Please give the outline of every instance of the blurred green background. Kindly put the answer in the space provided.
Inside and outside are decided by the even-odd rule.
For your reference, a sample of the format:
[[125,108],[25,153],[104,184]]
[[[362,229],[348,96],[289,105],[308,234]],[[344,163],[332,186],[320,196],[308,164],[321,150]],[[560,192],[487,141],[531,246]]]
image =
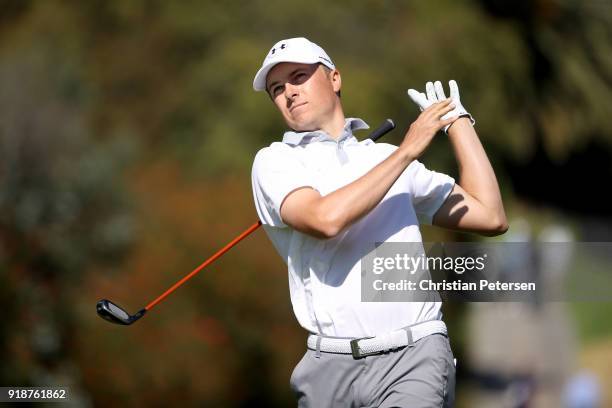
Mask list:
[[[343,76],[342,98],[346,116],[359,116],[374,126],[390,116],[399,127],[385,142],[398,144],[418,111],[406,94],[406,88],[422,89],[427,80],[458,80],[463,104],[477,120],[476,127],[499,178],[513,233],[513,218],[528,224],[532,235],[551,224],[565,226],[578,241],[612,241],[612,209],[607,198],[612,172],[612,4],[605,1],[375,1],[371,0],[290,2],[280,1],[128,1],[0,0],[0,309],[0,386],[64,384],[72,388],[74,406],[164,406],[175,400],[189,406],[223,407],[294,406],[288,377],[305,350],[305,334],[292,315],[285,266],[262,231],[257,232],[168,299],[150,315],[130,328],[109,325],[94,314],[95,301],[108,297],[134,313],[256,220],[251,192],[250,167],[257,150],[281,138],[285,125],[266,95],[252,91],[252,79],[269,49],[279,39],[305,35],[329,52]],[[602,303],[569,305],[572,331],[577,338],[571,370],[588,369],[609,390],[612,386],[612,305]],[[483,387],[470,372],[469,305],[445,305],[455,353],[464,362],[458,373],[457,394],[460,406],[475,406],[473,396]],[[456,165],[447,140],[440,134],[422,160],[428,167],[457,176]],[[469,236],[424,228],[425,239],[473,239]],[[604,395],[604,404],[612,404],[610,395]]]

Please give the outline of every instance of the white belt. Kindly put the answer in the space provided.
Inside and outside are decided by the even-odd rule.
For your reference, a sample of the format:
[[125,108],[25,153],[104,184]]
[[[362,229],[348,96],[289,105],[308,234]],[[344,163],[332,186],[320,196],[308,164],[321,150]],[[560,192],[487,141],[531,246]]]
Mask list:
[[320,336],[313,334],[309,335],[307,341],[307,348],[323,352],[343,354],[352,354],[354,358],[361,358],[367,356],[381,353],[410,345],[422,338],[432,334],[439,333],[447,335],[447,329],[445,323],[440,320],[431,320],[407,327],[402,329],[378,336],[352,339]]

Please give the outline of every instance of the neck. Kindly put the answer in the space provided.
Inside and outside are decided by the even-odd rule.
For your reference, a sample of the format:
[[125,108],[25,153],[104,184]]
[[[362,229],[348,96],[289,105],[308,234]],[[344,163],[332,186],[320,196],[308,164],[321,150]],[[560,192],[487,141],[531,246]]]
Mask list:
[[345,123],[345,117],[342,109],[339,105],[337,110],[335,108],[334,112],[329,121],[322,125],[320,129],[325,132],[334,139],[338,139],[342,134],[344,129]]

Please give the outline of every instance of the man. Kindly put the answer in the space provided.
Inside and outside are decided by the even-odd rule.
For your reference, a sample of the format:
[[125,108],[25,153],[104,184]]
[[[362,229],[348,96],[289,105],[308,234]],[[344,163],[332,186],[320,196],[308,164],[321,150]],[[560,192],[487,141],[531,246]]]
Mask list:
[[[340,98],[341,76],[325,50],[304,38],[293,38],[277,42],[269,52],[254,79],[254,90],[267,92],[291,130],[285,133],[282,143],[276,142],[258,152],[253,163],[252,178],[256,208],[267,234],[288,266],[291,301],[298,321],[309,333],[307,351],[292,373],[290,382],[301,407],[429,407],[452,406],[454,398],[455,368],[439,302],[360,302],[361,259],[373,242],[420,242],[419,221],[454,229],[492,235],[505,232],[507,224],[496,177],[472,125],[471,118],[461,104],[456,84],[452,81],[451,98],[445,99],[440,82],[427,84],[427,95],[410,89],[409,94],[423,111],[410,127],[399,147],[369,140],[358,142],[351,132],[368,127],[361,119],[345,118]],[[428,170],[417,161],[439,129],[446,129],[459,164],[461,182],[457,185],[451,177]]]

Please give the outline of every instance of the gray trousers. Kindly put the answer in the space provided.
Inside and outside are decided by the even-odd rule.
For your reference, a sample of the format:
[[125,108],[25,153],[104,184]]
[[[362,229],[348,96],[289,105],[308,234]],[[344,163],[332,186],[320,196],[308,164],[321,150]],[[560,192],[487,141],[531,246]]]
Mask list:
[[447,336],[443,334],[432,334],[421,339],[411,345],[398,350],[357,359],[348,354],[319,353],[309,349],[294,369],[290,381],[291,387],[297,398],[299,408],[382,407],[424,408],[435,407],[454,407],[455,370],[454,359]]

